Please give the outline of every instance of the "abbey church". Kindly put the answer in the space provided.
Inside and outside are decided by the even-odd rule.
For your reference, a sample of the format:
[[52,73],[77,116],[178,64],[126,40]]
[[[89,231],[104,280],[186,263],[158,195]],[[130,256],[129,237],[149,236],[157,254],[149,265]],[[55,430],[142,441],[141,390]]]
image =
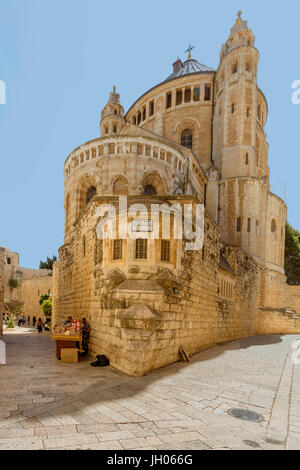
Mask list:
[[[285,203],[270,191],[270,177],[265,126],[268,115],[267,101],[257,82],[259,56],[253,33],[239,13],[228,39],[221,49],[218,70],[213,70],[194,59],[190,48],[187,60],[177,59],[169,76],[139,97],[125,114],[119,95],[114,87],[101,114],[100,127],[101,137],[83,144],[70,153],[65,162],[65,243],[59,250],[59,261],[54,265],[53,282],[54,323],[59,324],[69,315],[78,318],[86,317],[91,325],[90,349],[93,355],[106,354],[112,366],[131,375],[142,375],[179,359],[178,351],[182,346],[189,356],[218,344],[258,334],[300,333],[300,287],[287,285],[284,269],[285,229],[287,210]],[[167,240],[161,232],[158,238],[123,238],[117,232],[115,238],[98,239],[99,207],[110,203],[118,209],[119,196],[126,196],[129,204],[180,206],[201,204],[205,206],[204,227],[204,245],[200,250],[186,251],[183,240],[176,239],[173,232]],[[128,213],[128,223],[133,220]]]

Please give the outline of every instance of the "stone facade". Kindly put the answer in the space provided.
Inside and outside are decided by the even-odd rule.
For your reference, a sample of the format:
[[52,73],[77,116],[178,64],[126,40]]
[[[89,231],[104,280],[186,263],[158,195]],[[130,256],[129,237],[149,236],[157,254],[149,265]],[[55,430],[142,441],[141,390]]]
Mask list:
[[[51,271],[47,270],[37,270],[23,267],[19,265],[19,254],[4,247],[0,247],[0,304],[3,300],[18,299],[25,300],[24,311],[27,317],[29,315],[33,316],[34,314],[42,316],[41,310],[37,308],[37,304],[36,300],[38,295],[47,294],[52,291],[52,280]],[[17,278],[20,282],[20,286],[12,290],[9,285],[9,280],[12,278]],[[2,317],[2,311],[0,317],[0,334],[3,334]]]
[[[113,366],[131,375],[141,375],[179,359],[178,350],[182,345],[190,355],[217,344],[256,334],[300,331],[298,294],[288,288],[284,271],[285,224],[287,211],[285,203],[270,191],[267,142],[264,128],[268,111],[266,99],[257,85],[258,52],[254,45],[254,35],[239,15],[227,41],[222,47],[218,71],[213,71],[190,57],[183,64],[180,59],[173,64],[173,74],[139,98],[125,114],[115,87],[102,113],[100,125],[101,137],[80,146],[67,157],[64,168],[65,178],[65,244],[59,249],[59,262],[55,263],[53,285],[54,323],[60,323],[69,315],[88,318],[92,328],[90,346],[92,355],[106,354]],[[120,235],[120,196],[127,197],[126,204],[142,214],[141,204],[147,209],[143,217],[149,227],[154,220],[147,210],[154,204],[159,204],[163,212],[175,206],[183,212],[188,205],[195,211],[199,204],[204,206],[204,247],[196,250],[186,249],[186,240],[175,238],[175,213],[170,216],[172,233],[166,238],[159,223],[158,237],[143,241]],[[111,238],[99,239],[99,225],[110,234]],[[126,222],[130,225],[135,218],[129,210]],[[119,228],[114,235],[113,210]],[[107,204],[114,208],[110,213]]]
[[41,309],[39,301],[41,296],[44,295],[52,296],[52,276],[47,275],[47,276],[38,277],[29,279],[22,281],[21,297],[24,302],[24,312],[27,318],[29,315],[32,319],[34,315],[37,318],[41,318],[45,321],[45,317]]

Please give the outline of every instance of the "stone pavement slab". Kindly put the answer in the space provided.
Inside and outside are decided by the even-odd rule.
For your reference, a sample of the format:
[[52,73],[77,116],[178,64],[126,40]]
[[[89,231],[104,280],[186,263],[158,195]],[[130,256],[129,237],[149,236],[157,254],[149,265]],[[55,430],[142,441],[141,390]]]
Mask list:
[[[177,363],[156,371],[144,377],[130,377],[111,368],[92,368],[89,361],[72,364],[63,364],[55,359],[55,345],[48,334],[37,335],[35,330],[28,328],[18,328],[3,337],[7,345],[7,364],[0,367],[0,449],[76,449],[113,450],[136,449],[183,450],[228,449],[267,450],[300,449],[300,366],[294,365],[291,358],[292,344],[299,336],[269,336],[249,338],[216,347],[195,356],[189,364]],[[264,420],[260,423],[247,422],[231,417],[228,413],[229,408],[240,408],[252,410],[262,415]]]

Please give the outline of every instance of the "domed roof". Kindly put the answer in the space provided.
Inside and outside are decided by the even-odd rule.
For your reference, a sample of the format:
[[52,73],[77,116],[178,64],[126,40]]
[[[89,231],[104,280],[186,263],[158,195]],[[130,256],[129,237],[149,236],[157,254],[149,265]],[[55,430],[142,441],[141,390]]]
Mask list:
[[179,78],[186,75],[201,73],[206,72],[214,72],[214,70],[203,64],[199,63],[196,59],[190,58],[188,58],[183,64],[179,58],[178,61],[173,64],[174,70],[174,71],[165,81],[173,80],[174,79]]

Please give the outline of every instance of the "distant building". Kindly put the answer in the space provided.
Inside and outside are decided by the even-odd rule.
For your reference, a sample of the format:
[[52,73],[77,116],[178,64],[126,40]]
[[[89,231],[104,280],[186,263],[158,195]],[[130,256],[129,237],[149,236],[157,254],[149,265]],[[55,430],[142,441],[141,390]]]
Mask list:
[[[43,315],[39,304],[40,296],[43,294],[51,295],[52,291],[52,272],[48,270],[38,270],[21,267],[19,264],[19,254],[4,247],[0,247],[0,305],[3,300],[17,299],[21,299],[25,302],[24,307],[24,311],[26,318],[29,314],[32,319],[33,315],[43,317]],[[20,286],[12,290],[9,283],[10,279],[18,279],[20,282]],[[3,327],[2,322],[3,318],[1,311],[0,320],[0,334],[3,334]]]

